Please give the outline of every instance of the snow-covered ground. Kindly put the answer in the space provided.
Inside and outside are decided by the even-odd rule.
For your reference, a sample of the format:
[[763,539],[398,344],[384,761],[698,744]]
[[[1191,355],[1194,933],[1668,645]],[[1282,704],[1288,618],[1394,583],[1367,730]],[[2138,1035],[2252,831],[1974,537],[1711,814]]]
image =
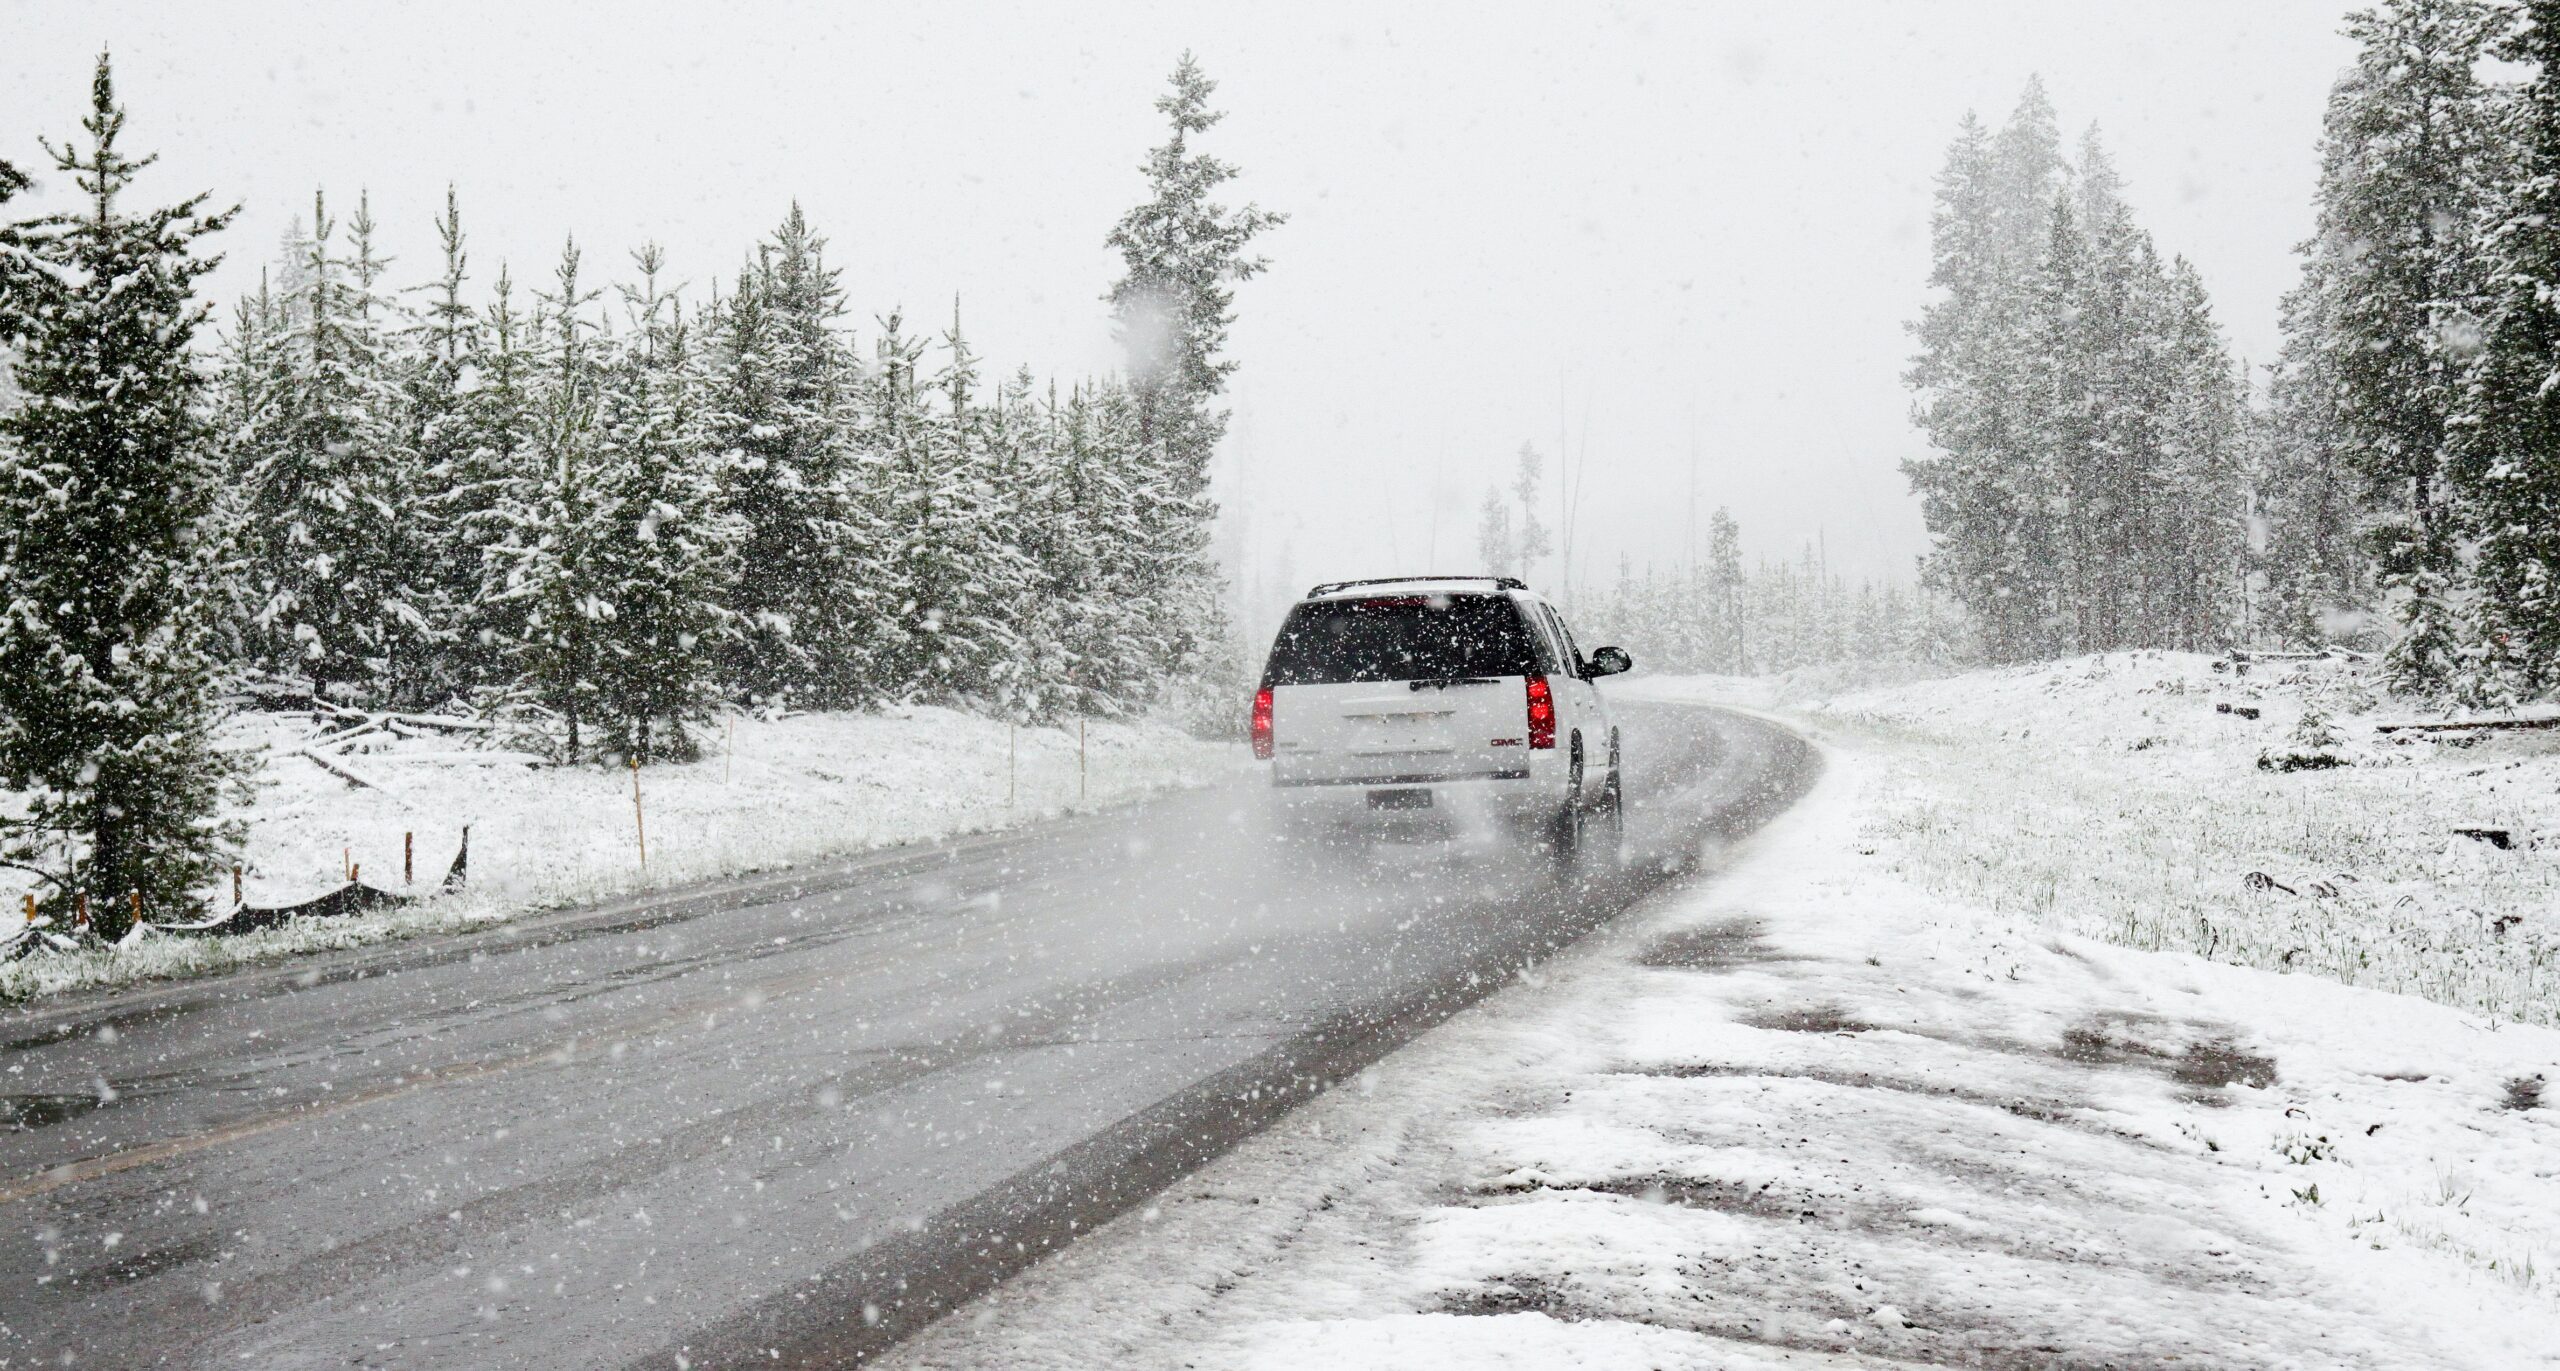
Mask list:
[[[2196,655],[2144,651],[2010,669],[1776,705],[1879,756],[1893,783],[1866,836],[1898,871],[1938,894],[2036,917],[2048,926],[2138,947],[2188,950],[2221,962],[2323,975],[2531,1023],[2560,1024],[2560,730],[2468,734],[2380,733],[2372,725],[2424,716],[2373,691],[2351,665],[2335,662],[2260,662],[2244,677]],[[1656,697],[1735,699],[1727,682],[1639,682]],[[2295,756],[2320,756],[2343,765],[2291,772],[2260,767]],[[2326,745],[2302,741],[2306,712],[2325,720]],[[2505,850],[2456,830],[2505,830]]]
[[[480,758],[442,738],[379,736],[340,764],[378,784],[358,787],[295,753],[315,731],[307,715],[245,714],[227,726],[224,746],[262,750],[254,800],[229,816],[247,821],[244,888],[250,904],[296,903],[340,886],[351,867],[365,883],[396,891],[433,891],[470,827],[469,881],[465,893],[397,911],[300,923],[270,932],[215,938],[146,937],[130,948],[38,953],[0,966],[0,1002],[148,977],[216,971],[251,961],[505,919],[528,909],[581,904],[717,876],[776,869],[824,857],[987,830],[1202,782],[1246,763],[1240,747],[1202,742],[1164,724],[1087,724],[1080,784],[1077,729],[1023,728],[941,708],[917,707],[874,713],[741,717],[710,734],[704,759],[643,769],[636,813],[631,773],[596,767],[531,767]],[[0,880],[0,909],[17,910],[21,889]],[[413,851],[414,884],[404,878],[404,843]]]
[[[1656,900],[1124,1218],[902,1348],[904,1367],[1536,1367],[1989,1366],[2516,1367],[2560,1365],[2560,1119],[2541,1089],[2560,1069],[2560,1034],[2514,997],[2531,963],[2415,939],[2384,975],[2386,933],[2352,922],[2329,946],[2363,948],[2365,961],[2233,964],[2285,923],[2272,902],[2228,900],[2213,868],[2354,875],[2429,913],[2483,898],[2467,848],[2379,835],[2286,858],[2285,826],[2328,833],[2399,816],[2444,830],[2464,794],[2497,795],[2546,764],[2528,745],[2373,752],[2390,765],[2263,776],[2255,752],[2291,729],[2285,685],[2209,690],[2202,660],[2140,657],[1898,688],[1802,713],[1830,761],[1822,786],[1712,881]],[[2140,919],[2144,873],[2229,929],[2206,958]],[[2254,730],[2211,710],[2214,698],[2265,701]],[[2169,806],[2182,783],[2196,791],[2174,850]],[[2081,812],[2043,823],[2045,797],[2075,797]],[[2250,795],[2289,799],[2276,816],[2254,816]],[[2439,1003],[2344,980],[2430,991]],[[2162,833],[2149,853],[2117,842]]]

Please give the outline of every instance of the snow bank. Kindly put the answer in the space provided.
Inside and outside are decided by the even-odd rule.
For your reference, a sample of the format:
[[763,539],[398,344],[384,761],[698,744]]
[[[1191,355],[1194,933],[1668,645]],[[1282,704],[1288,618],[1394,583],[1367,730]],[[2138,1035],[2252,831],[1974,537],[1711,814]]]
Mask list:
[[[784,867],[823,857],[998,828],[1205,781],[1243,763],[1241,749],[1201,742],[1163,724],[1089,723],[1081,789],[1076,729],[1019,728],[947,709],[919,707],[869,714],[813,713],[773,721],[743,716],[713,735],[703,760],[644,768],[636,815],[631,772],[597,767],[531,768],[461,752],[447,739],[378,737],[346,762],[381,788],[358,788],[294,753],[313,731],[306,715],[247,714],[227,726],[224,746],[264,750],[254,800],[231,815],[248,822],[244,883],[251,904],[295,903],[339,886],[352,866],[368,885],[432,891],[470,827],[470,881],[465,893],[396,912],[305,923],[267,933],[216,939],[149,938],[128,949],[34,955],[0,967],[0,1001],[162,975],[201,973],[298,951],[469,927],[533,908],[583,904],[708,878]],[[414,845],[414,885],[403,881],[404,837]],[[18,906],[18,888],[0,884],[8,910]],[[638,820],[645,818],[647,852],[642,866]]]

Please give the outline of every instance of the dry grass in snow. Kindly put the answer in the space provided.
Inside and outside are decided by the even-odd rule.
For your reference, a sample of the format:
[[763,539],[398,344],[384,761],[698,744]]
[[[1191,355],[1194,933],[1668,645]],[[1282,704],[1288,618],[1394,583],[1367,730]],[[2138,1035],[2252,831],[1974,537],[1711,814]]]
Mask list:
[[[2379,696],[2344,662],[2264,662],[2238,677],[2201,655],[2141,651],[1999,670],[1779,706],[1788,718],[1871,752],[1892,773],[1891,793],[1863,836],[1899,872],[1936,893],[2034,917],[2051,927],[2139,948],[2187,951],[2215,960],[2401,992],[2523,1023],[2560,1024],[2560,730],[2480,734],[2377,734],[2372,724],[2419,716]],[[1633,683],[1659,698],[1731,699],[1724,681]],[[2322,752],[2345,765],[2287,772],[2261,769],[2259,759]],[[2297,737],[2307,711],[2324,716],[2335,745],[2307,749]],[[2460,828],[2506,829],[2516,845],[2507,851],[2455,832]]]

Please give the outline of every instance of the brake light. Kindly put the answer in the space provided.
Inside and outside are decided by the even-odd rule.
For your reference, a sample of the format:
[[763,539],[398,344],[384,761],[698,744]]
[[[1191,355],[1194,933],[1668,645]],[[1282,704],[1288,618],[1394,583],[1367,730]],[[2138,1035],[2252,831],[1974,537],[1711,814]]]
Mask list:
[[1525,677],[1526,695],[1526,711],[1529,745],[1532,749],[1552,749],[1555,744],[1556,715],[1550,686],[1545,676],[1532,674]]
[[1267,686],[1260,689],[1254,699],[1251,718],[1251,738],[1253,753],[1257,759],[1270,759],[1274,753],[1273,710],[1273,689]]

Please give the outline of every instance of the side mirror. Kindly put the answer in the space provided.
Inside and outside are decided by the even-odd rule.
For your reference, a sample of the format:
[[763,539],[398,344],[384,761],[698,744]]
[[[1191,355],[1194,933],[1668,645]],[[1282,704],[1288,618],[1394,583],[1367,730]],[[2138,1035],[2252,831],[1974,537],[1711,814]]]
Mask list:
[[1632,669],[1632,660],[1626,652],[1616,646],[1604,646],[1595,650],[1589,657],[1585,675],[1591,679],[1623,673]]

